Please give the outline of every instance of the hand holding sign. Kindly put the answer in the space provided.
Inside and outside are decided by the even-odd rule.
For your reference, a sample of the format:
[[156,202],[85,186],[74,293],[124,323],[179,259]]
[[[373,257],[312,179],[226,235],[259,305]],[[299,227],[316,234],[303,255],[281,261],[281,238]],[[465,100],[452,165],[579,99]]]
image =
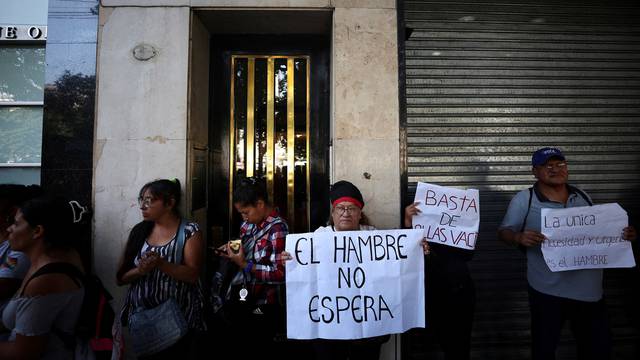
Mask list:
[[526,229],[521,232],[515,234],[515,240],[517,244],[522,246],[529,247],[539,245],[545,240],[545,236],[541,233],[537,231],[533,230]]
[[[479,191],[474,189],[463,190],[419,182],[417,187],[415,196],[416,210],[412,220],[413,229],[423,229],[427,241],[470,250],[475,249],[479,226]],[[407,208],[406,213],[411,209]]]

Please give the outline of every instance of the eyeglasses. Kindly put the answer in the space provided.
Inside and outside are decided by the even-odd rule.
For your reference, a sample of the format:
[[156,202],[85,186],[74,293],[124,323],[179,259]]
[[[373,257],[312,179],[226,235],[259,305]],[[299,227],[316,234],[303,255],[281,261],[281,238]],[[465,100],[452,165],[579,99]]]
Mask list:
[[561,170],[563,170],[567,168],[567,162],[561,162],[554,164],[549,164],[541,166],[548,171],[550,171],[554,169]]
[[146,208],[150,207],[151,203],[156,199],[152,197],[145,197],[143,198],[138,198],[138,203],[140,208]]
[[342,214],[347,213],[347,215],[354,213],[360,210],[360,208],[353,206],[346,206],[348,207],[341,206],[337,206],[333,209],[340,215],[344,215]]

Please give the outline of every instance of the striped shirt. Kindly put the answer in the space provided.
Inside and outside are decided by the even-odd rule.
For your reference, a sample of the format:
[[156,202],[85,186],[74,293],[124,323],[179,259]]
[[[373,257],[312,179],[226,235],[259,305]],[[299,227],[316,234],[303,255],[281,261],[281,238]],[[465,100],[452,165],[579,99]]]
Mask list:
[[[123,315],[127,314],[126,319],[137,309],[141,307],[147,309],[156,307],[171,297],[175,298],[183,313],[190,329],[206,330],[203,314],[204,299],[200,280],[195,284],[179,281],[156,268],[149,273],[133,282],[129,287],[123,308]],[[161,246],[152,246],[146,240],[133,262],[138,267],[143,253],[150,251],[156,252],[168,262],[175,263],[177,247],[177,233],[170,242]],[[198,224],[191,222],[186,224],[184,228],[185,236],[185,245],[196,232],[200,231]]]
[[240,235],[245,253],[246,260],[254,263],[252,271],[245,274],[242,270],[234,277],[232,284],[241,284],[246,279],[249,290],[256,304],[281,304],[283,300],[281,292],[285,279],[285,271],[282,256],[285,246],[285,238],[289,231],[286,223],[275,210],[260,224],[243,223],[240,229]]

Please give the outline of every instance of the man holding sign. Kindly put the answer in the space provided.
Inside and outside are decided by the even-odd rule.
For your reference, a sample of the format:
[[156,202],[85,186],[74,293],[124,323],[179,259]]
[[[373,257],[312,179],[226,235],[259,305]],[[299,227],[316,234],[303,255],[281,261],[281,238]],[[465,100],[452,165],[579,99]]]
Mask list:
[[[558,245],[556,239],[548,240],[542,232],[542,213],[552,209],[574,208],[592,205],[591,199],[583,191],[568,184],[568,171],[565,156],[558,148],[543,148],[534,152],[532,158],[532,171],[537,180],[532,188],[519,192],[512,200],[498,231],[499,238],[508,243],[517,245],[526,249],[527,263],[527,277],[529,285],[529,300],[531,313],[532,355],[533,360],[544,360],[555,359],[555,352],[564,320],[569,319],[578,347],[578,359],[610,359],[611,343],[605,306],[602,296],[602,269],[585,269],[566,271],[555,271],[555,263],[552,270],[543,255],[542,246]],[[623,240],[636,240],[636,231],[632,226],[618,229]],[[551,224],[552,218],[548,217],[547,224]]]

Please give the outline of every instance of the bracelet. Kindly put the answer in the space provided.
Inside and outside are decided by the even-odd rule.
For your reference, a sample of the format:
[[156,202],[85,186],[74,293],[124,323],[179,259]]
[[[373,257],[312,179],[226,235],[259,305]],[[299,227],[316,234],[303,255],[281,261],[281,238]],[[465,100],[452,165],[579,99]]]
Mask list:
[[243,270],[245,273],[249,273],[251,270],[253,266],[253,261],[251,260],[250,259],[247,263],[247,264]]

